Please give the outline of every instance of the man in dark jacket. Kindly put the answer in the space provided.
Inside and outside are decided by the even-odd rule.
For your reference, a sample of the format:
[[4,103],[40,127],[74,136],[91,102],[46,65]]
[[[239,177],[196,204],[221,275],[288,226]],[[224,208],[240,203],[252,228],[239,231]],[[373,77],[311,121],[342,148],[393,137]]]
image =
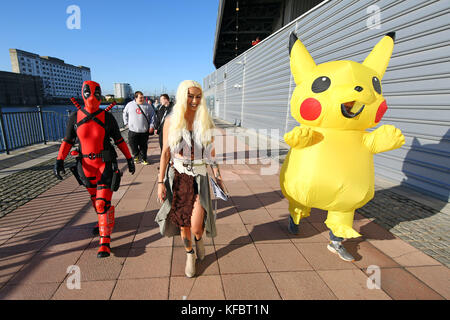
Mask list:
[[157,112],[157,113],[155,121],[155,131],[156,129],[158,136],[159,134],[159,142],[160,148],[162,151],[163,137],[163,130],[165,118],[169,115],[172,110],[173,106],[168,95],[166,94],[161,94],[160,99],[161,104]]

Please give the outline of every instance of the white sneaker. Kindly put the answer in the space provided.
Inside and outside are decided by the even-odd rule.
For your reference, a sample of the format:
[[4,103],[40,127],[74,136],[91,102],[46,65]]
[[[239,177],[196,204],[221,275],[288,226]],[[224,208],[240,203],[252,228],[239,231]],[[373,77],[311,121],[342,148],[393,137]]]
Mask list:
[[342,241],[330,241],[330,242],[327,246],[328,250],[339,255],[340,258],[345,261],[355,261],[354,257],[349,253],[347,251],[343,246],[341,242]]
[[196,250],[197,256],[199,260],[203,260],[205,256],[205,249],[204,245],[203,236],[198,242],[194,235],[194,237],[196,246]]
[[186,261],[185,274],[187,277],[191,278],[195,276],[196,269],[195,267],[196,259],[196,255],[194,250],[193,250],[194,252],[190,253],[186,253],[187,257]]

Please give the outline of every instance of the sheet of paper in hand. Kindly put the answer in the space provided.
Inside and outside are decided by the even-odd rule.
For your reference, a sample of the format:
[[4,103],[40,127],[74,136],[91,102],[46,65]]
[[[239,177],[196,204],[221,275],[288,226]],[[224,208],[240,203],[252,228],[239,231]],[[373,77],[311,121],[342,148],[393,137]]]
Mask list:
[[229,197],[228,196],[216,182],[212,177],[209,177],[210,179],[213,191],[214,194],[216,198],[219,198],[225,201],[227,201]]

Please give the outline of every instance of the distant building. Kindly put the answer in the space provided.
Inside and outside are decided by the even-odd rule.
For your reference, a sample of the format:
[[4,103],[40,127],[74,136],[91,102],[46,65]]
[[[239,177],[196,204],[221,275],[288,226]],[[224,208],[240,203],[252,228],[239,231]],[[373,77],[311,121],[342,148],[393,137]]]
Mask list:
[[114,83],[114,94],[115,98],[126,98],[124,99],[130,98],[132,99],[134,94],[131,86],[127,83]]
[[113,99],[114,99],[115,96],[112,94],[109,94],[105,95],[105,97],[106,100]]
[[42,80],[40,77],[29,75],[25,75],[9,72],[0,71],[0,105],[7,106],[19,105],[30,106],[35,106],[43,103],[43,87]]
[[77,66],[66,64],[63,60],[47,56],[40,56],[36,54],[16,49],[9,49],[12,67],[13,72],[26,75],[41,76],[43,84],[43,93],[45,98],[60,98],[81,97],[82,83],[87,80],[91,80],[91,75],[90,68],[82,66]]

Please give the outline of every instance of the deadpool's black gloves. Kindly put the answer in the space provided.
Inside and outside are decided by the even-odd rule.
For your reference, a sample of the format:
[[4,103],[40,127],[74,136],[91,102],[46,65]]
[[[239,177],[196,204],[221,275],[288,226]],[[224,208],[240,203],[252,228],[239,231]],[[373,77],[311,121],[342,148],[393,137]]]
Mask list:
[[63,179],[61,175],[61,174],[65,174],[64,164],[64,160],[56,160],[56,162],[54,168],[54,173],[56,177],[60,180],[62,180]]
[[135,165],[133,159],[134,158],[129,158],[128,160],[127,158],[128,168],[128,169],[131,174],[134,174],[135,172]]

